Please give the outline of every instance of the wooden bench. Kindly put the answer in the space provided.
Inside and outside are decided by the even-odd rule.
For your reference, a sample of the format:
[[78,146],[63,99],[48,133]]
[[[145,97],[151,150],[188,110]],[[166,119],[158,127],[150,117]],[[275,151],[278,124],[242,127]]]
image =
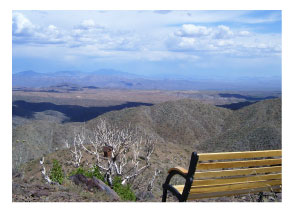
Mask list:
[[[229,196],[241,194],[256,193],[261,193],[266,191],[279,192],[281,191],[282,181],[282,157],[282,150],[268,150],[266,151],[225,152],[219,153],[206,153],[198,154],[195,152],[192,153],[189,169],[187,170],[181,167],[177,167],[169,169],[167,178],[163,186],[163,192],[162,201],[166,203],[167,191],[168,189],[181,202],[198,199],[225,196]],[[169,185],[171,179],[175,174],[184,177],[185,181],[185,185]]]

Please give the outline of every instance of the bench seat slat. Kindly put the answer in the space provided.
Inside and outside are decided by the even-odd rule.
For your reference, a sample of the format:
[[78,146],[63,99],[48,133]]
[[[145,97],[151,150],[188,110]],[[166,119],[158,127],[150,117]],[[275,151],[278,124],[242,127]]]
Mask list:
[[199,161],[218,160],[231,159],[244,159],[249,158],[268,157],[281,157],[282,155],[282,150],[268,150],[266,151],[254,151],[236,152],[229,152],[211,153],[204,153],[198,154],[199,158]]
[[267,180],[269,181],[251,182],[244,183],[238,184],[233,184],[218,186],[207,187],[197,188],[192,187],[190,191],[190,193],[202,193],[216,191],[236,190],[237,189],[248,189],[260,187],[264,187],[276,185],[282,184],[280,183],[283,181],[279,180]]
[[217,179],[196,180],[193,181],[192,187],[197,187],[212,186],[219,185],[232,184],[248,182],[259,181],[269,180],[276,179],[280,179],[282,178],[282,174],[268,174],[266,175],[261,175],[249,176],[238,178]]
[[282,167],[280,166],[275,166],[273,167],[266,167],[254,168],[242,169],[228,170],[224,170],[201,172],[195,172],[194,179],[210,178],[223,177],[235,176],[244,175],[252,175],[268,173],[275,173],[282,172]]
[[280,165],[281,163],[281,159],[266,159],[262,160],[255,160],[237,161],[218,162],[206,163],[198,163],[196,168],[198,169],[196,170],[206,170],[213,169],[230,168],[249,167],[254,166],[252,167],[259,166],[276,165]]
[[[255,182],[250,182],[238,184],[232,184],[208,187],[191,187],[190,192],[190,194],[198,194],[216,192],[231,191],[235,190],[246,189],[250,189],[264,187],[270,187],[276,185],[281,185],[282,180],[269,180],[265,181]],[[182,192],[184,186],[182,185],[178,185],[180,186],[174,186],[177,190]]]
[[275,185],[271,187],[263,187],[259,188],[245,189],[229,191],[216,192],[199,194],[189,194],[188,199],[188,200],[192,200],[205,198],[209,198],[226,196],[230,196],[242,194],[255,193],[268,191],[273,192],[277,192],[281,191],[281,186],[279,185]]
[[[266,191],[277,192],[281,192],[282,184],[282,150],[267,150],[265,151],[232,152],[210,153],[197,154],[196,151],[192,153],[190,165],[188,170],[178,167],[170,169],[166,181],[163,185],[163,196],[162,201],[165,202],[167,195],[167,190],[174,191],[179,201],[224,196],[262,192]],[[185,185],[170,185],[169,183],[172,177],[178,174],[185,178]]]

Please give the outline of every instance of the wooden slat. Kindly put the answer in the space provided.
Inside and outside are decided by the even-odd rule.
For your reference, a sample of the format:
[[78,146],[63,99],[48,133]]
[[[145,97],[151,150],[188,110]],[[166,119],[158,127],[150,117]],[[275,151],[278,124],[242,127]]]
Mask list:
[[261,175],[249,176],[238,178],[220,179],[215,179],[199,180],[195,180],[192,185],[192,186],[196,187],[213,186],[229,184],[234,184],[248,182],[258,181],[262,181],[274,179],[280,179],[282,178],[282,174],[268,174],[266,175]]
[[246,167],[257,166],[274,165],[281,164],[281,159],[266,159],[262,160],[255,160],[237,161],[221,162],[203,163],[198,163],[197,166],[197,170],[207,170],[212,169],[231,168]]
[[205,187],[200,188],[198,187],[191,187],[190,193],[204,193],[213,192],[226,191],[242,189],[249,189],[254,188],[271,186],[276,185],[280,185],[282,181],[280,180],[269,180],[267,181],[252,182],[248,183],[234,184],[221,186]]
[[[265,191],[278,192],[282,190],[282,185],[274,185],[272,186],[262,187],[245,189],[233,190],[224,191],[205,193],[193,193],[189,194],[189,198],[193,199],[204,198],[214,197],[223,196],[230,196],[240,194],[250,193],[261,192]],[[177,189],[180,194],[182,194],[183,190],[183,185],[175,185],[174,187]]]
[[198,154],[199,158],[199,161],[218,160],[231,159],[243,159],[250,158],[269,157],[281,157],[282,155],[282,150],[268,150],[266,151],[254,151],[236,152],[230,152],[212,153],[204,153]]
[[264,187],[258,188],[246,189],[230,191],[216,192],[201,194],[190,194],[189,193],[188,200],[192,200],[206,198],[218,197],[227,196],[231,196],[241,194],[255,193],[267,191],[273,192],[277,192],[281,191],[281,186],[279,185],[275,185],[271,187]]
[[229,170],[215,171],[199,172],[195,172],[194,179],[210,178],[223,177],[233,176],[248,175],[259,174],[270,173],[274,173],[282,172],[282,167],[280,166],[276,166],[274,167],[263,167],[255,168],[241,169]]
[[[238,190],[251,189],[256,188],[271,187],[277,185],[281,185],[283,181],[279,180],[270,180],[266,181],[254,182],[238,184],[225,185],[221,186],[205,187],[200,187],[202,188],[196,187],[191,187],[190,194],[201,194],[206,193],[221,192]],[[175,186],[174,186],[178,191],[182,193],[184,185],[177,185]]]

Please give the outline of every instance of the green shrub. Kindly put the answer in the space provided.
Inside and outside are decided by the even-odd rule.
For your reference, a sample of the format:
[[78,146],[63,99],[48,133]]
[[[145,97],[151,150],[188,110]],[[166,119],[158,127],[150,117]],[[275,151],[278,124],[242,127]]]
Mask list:
[[86,177],[92,177],[94,176],[99,179],[103,181],[104,181],[104,177],[101,173],[98,166],[94,166],[91,170],[88,171],[88,176]]
[[55,158],[53,161],[53,166],[51,170],[50,171],[50,178],[51,180],[60,184],[62,184],[64,179],[64,176],[61,165],[59,163]]
[[[113,180],[113,190],[118,194],[121,199],[121,200],[128,201],[135,201],[136,199],[135,193],[132,190],[129,184],[125,185],[122,185],[121,183],[122,181],[120,177],[116,176]],[[104,178],[99,169],[98,166],[94,166],[94,167],[88,170],[86,170],[82,167],[78,167],[78,168],[70,172],[69,176],[71,176],[77,174],[81,174],[89,178],[91,178],[94,176],[99,179],[103,181],[106,185],[108,183],[104,181]]]
[[132,190],[129,184],[125,185],[120,184],[122,183],[122,182],[121,178],[116,176],[113,181],[113,188],[115,192],[119,195],[122,200],[127,201],[135,201],[136,199],[135,193]]
[[82,167],[78,167],[77,169],[72,171],[73,172],[70,172],[69,176],[71,176],[77,174],[82,174],[87,177],[90,178],[92,178],[94,176],[99,179],[103,181],[104,181],[104,178],[102,174],[101,174],[99,169],[98,166],[94,166],[94,167],[88,170],[86,170]]
[[83,174],[84,176],[86,171],[81,167],[78,167],[78,168],[70,172],[68,176],[70,177],[70,176],[78,174]]

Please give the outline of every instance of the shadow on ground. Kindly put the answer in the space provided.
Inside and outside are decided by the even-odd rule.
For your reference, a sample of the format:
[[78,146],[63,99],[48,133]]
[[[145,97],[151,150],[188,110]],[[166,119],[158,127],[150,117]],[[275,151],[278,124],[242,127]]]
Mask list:
[[124,109],[125,108],[135,107],[144,105],[145,106],[149,106],[154,105],[149,103],[131,102],[127,102],[123,104],[119,105],[104,107],[86,107],[75,105],[57,105],[52,103],[44,102],[37,103],[27,102],[22,100],[18,100],[13,102],[12,115],[14,116],[18,116],[26,118],[34,118],[34,114],[37,112],[41,112],[49,110],[57,111],[62,113],[69,118],[69,121],[74,122],[84,122],[92,119],[107,112]]
[[246,102],[241,102],[228,104],[220,105],[216,105],[217,107],[221,107],[233,110],[237,110],[243,108],[243,107],[251,105],[258,102],[258,101],[253,102],[245,101]]
[[269,99],[273,99],[278,98],[274,96],[262,97],[258,97],[246,96],[238,94],[221,93],[219,95],[220,97],[229,98],[235,98],[244,99],[250,101],[259,101]]

